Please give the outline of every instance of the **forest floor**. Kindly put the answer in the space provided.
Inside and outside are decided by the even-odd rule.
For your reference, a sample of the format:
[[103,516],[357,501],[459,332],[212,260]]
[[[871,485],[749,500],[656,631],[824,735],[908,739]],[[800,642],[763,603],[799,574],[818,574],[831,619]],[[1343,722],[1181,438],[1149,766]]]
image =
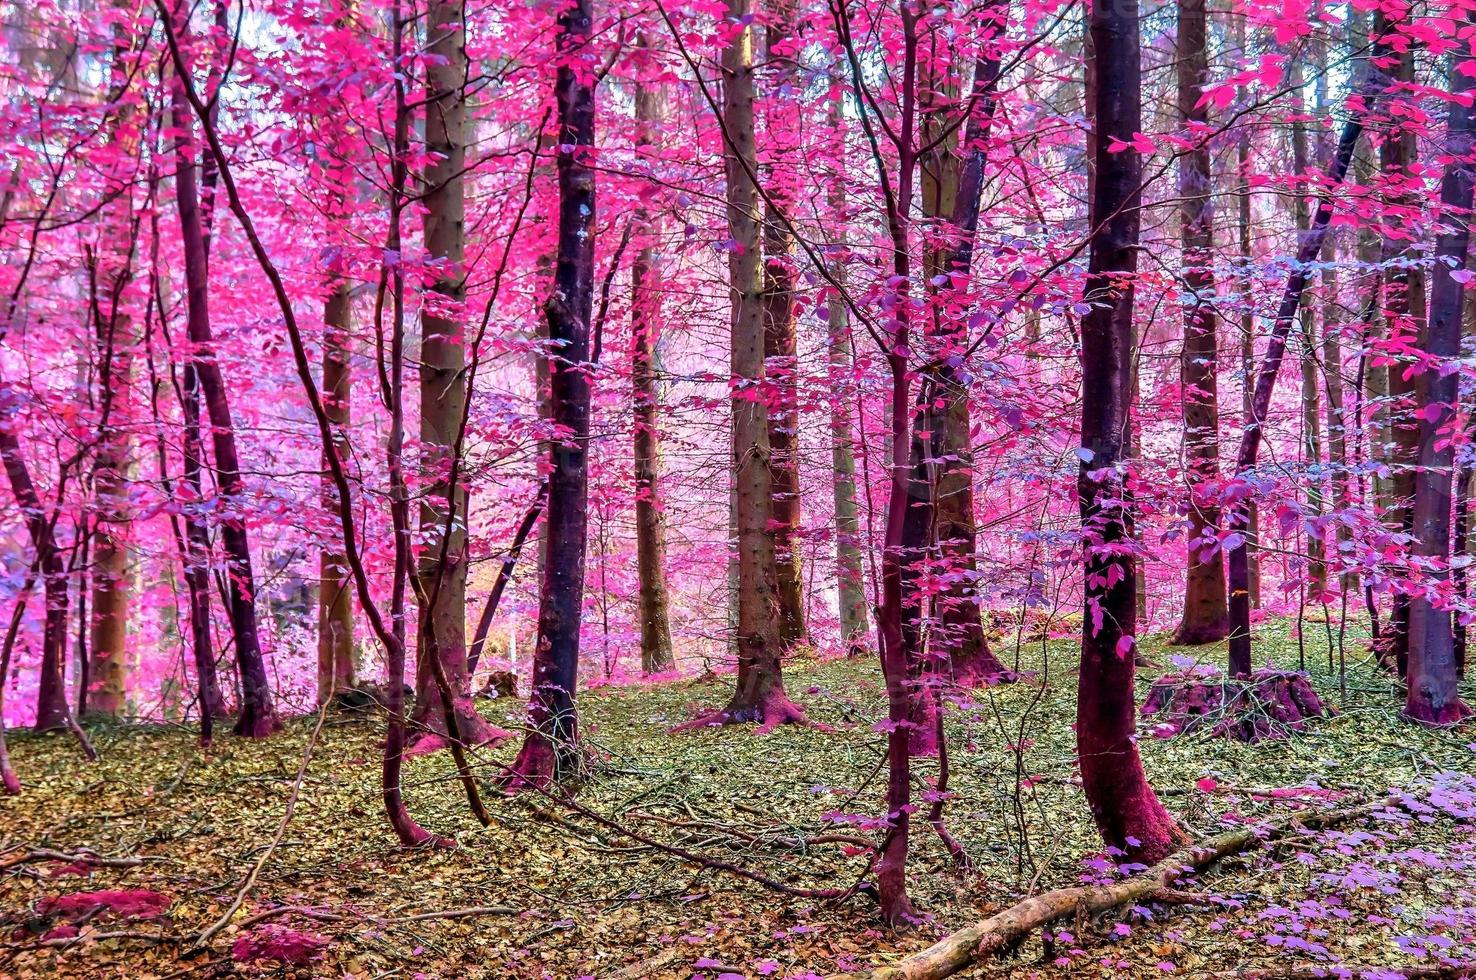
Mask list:
[[[203,752],[188,729],[95,728],[101,762],[86,764],[68,737],[11,734],[13,757],[27,789],[19,798],[0,798],[0,977],[324,976],[759,980],[820,976],[889,961],[1031,892],[1121,873],[1105,861],[1072,767],[1075,641],[1059,640],[1020,649],[1024,681],[979,692],[949,714],[953,790],[947,823],[976,864],[961,880],[926,824],[914,831],[913,898],[926,920],[907,935],[882,930],[867,896],[832,904],[788,896],[631,840],[545,799],[487,794],[493,825],[475,823],[445,752],[408,762],[408,805],[423,825],[460,842],[456,849],[408,854],[393,846],[379,802],[380,717],[337,717],[292,719],[283,733],[260,744],[225,737]],[[1339,714],[1291,738],[1250,745],[1194,735],[1158,739],[1145,719],[1142,742],[1147,767],[1165,802],[1197,840],[1235,820],[1358,803],[1400,787],[1432,801],[1425,817],[1398,824],[1372,819],[1224,863],[1192,887],[1219,896],[1221,905],[1139,909],[1103,923],[1077,924],[963,976],[1288,976],[1299,965],[1329,963],[1398,967],[1431,962],[1425,952],[1476,960],[1476,833],[1469,819],[1476,731],[1430,732],[1400,722],[1393,688],[1350,643],[1347,699]],[[836,825],[835,814],[876,817],[882,742],[870,727],[884,712],[876,663],[868,661],[793,664],[788,689],[829,732],[791,726],[757,737],[750,726],[668,735],[668,728],[724,701],[731,679],[584,691],[584,731],[602,753],[602,766],[576,797],[581,804],[643,834],[807,888],[850,885],[866,860],[851,847],[796,841],[822,833],[872,835],[868,827]],[[1321,627],[1308,630],[1304,651],[1316,686],[1333,706],[1342,703]],[[1300,648],[1285,624],[1265,625],[1257,655],[1296,667]],[[35,849],[135,859],[134,867],[47,859]],[[224,916],[256,864],[261,870],[231,920],[200,946],[199,934]],[[516,745],[478,755],[478,769],[490,777]],[[487,714],[511,728],[517,704],[487,702]],[[1167,671],[1178,652],[1145,642],[1145,653]],[[1142,669],[1142,692],[1161,670]]]

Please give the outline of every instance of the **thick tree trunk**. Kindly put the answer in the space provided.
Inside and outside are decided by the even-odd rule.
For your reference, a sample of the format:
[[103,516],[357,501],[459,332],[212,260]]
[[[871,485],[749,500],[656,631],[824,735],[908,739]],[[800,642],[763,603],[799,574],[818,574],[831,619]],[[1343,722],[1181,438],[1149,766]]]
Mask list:
[[[1237,220],[1239,255],[1244,272],[1240,287],[1242,309],[1240,317],[1240,362],[1242,382],[1242,426],[1251,425],[1255,369],[1255,311],[1254,280],[1251,272],[1252,246],[1251,131],[1246,125],[1241,124],[1236,142]],[[1241,531],[1246,548],[1248,602],[1253,609],[1261,606],[1261,581],[1259,552],[1259,511],[1254,501],[1247,501],[1244,509],[1245,523]],[[1245,18],[1232,13],[1237,49],[1243,54],[1247,51]],[[1236,97],[1243,102],[1249,97],[1247,89],[1240,87]]]
[[[1343,127],[1310,228],[1300,244],[1256,378],[1250,413],[1236,459],[1236,474],[1243,479],[1256,466],[1264,425],[1289,334],[1296,320],[1310,276],[1310,265],[1319,255],[1334,209],[1333,193],[1345,178],[1367,113],[1371,112],[1384,87],[1382,72],[1367,68],[1356,86],[1362,105]],[[1252,639],[1250,631],[1250,562],[1245,540],[1227,548],[1230,623],[1229,668],[1232,676],[1246,676],[1252,672]],[[1229,525],[1244,534],[1254,501],[1245,493],[1235,505]],[[1374,44],[1375,53],[1387,50],[1380,37]]]
[[744,24],[722,54],[728,227],[735,246],[728,257],[732,302],[730,341],[731,398],[734,481],[733,519],[736,525],[737,617],[737,675],[735,692],[724,710],[697,718],[683,727],[758,722],[763,730],[789,722],[803,722],[803,712],[789,700],[783,685],[781,661],[784,644],[776,614],[778,602],[774,535],[769,528],[772,495],[767,404],[764,399],[765,381],[764,278],[761,260],[761,213],[755,173],[753,33],[749,0],[728,0],[728,17]]
[[[341,545],[331,541],[325,542],[319,558],[317,701],[320,706],[353,687],[355,682],[353,610],[350,573]],[[351,325],[351,286],[347,282],[334,281],[325,303],[322,372],[322,390],[325,410],[334,428],[335,449],[341,458],[347,458],[349,451],[347,428],[351,420],[351,379],[348,344]],[[325,456],[322,492],[326,511],[334,514],[338,507],[337,490],[329,474]]]
[[[209,316],[209,276],[205,234],[196,179],[197,168],[193,122],[179,78],[172,83],[173,121],[180,134],[176,143],[176,194],[184,248],[188,336],[194,348],[193,365],[202,391],[211,428],[218,491],[225,500],[244,502],[244,488],[226,386],[216,358]],[[266,737],[281,727],[274,708],[257,632],[254,580],[247,527],[244,517],[236,516],[222,522],[221,537],[228,568],[229,607],[241,684],[241,697],[233,733],[253,738]]]
[[565,435],[552,444],[545,532],[549,541],[541,589],[528,733],[506,781],[510,788],[541,787],[576,774],[582,767],[575,706],[587,531],[587,453],[591,400],[589,379],[590,323],[593,307],[596,191],[594,171],[590,167],[595,128],[595,98],[589,49],[592,15],[591,0],[576,0],[558,16],[560,63],[555,87],[559,122],[558,153],[559,221],[553,292],[545,306],[550,340],[559,357],[550,360],[550,405],[552,420]]
[[[631,269],[632,345],[631,349],[636,533],[639,591],[642,671],[647,674],[671,670],[674,666],[665,565],[666,548],[664,506],[660,491],[660,397],[657,377],[661,323],[660,294],[655,265],[656,253],[653,241],[659,233],[659,222],[643,204],[633,212],[634,234],[639,243]],[[665,99],[655,82],[638,82],[635,97],[638,149],[654,145],[665,114]],[[643,35],[640,45],[650,50]]]
[[[952,681],[968,685],[1013,680],[1013,675],[990,650],[984,633],[976,562],[977,532],[974,498],[969,377],[965,357],[970,344],[967,316],[935,306],[932,319],[934,369],[931,395],[916,422],[920,434],[926,433],[930,469],[931,545],[947,583],[937,598],[937,658]],[[973,83],[965,105],[969,111],[960,159],[956,140],[946,138],[922,166],[922,202],[925,215],[950,222],[949,243],[932,255],[926,275],[930,285],[938,275],[945,277],[944,292],[967,290],[982,200],[988,141],[993,122],[1000,69],[1000,48],[991,41],[975,64]],[[1006,7],[995,3],[984,16],[992,20],[996,38],[1003,34]],[[930,139],[931,126],[924,124],[924,139]]]
[[799,416],[797,386],[797,348],[795,302],[795,241],[782,215],[792,210],[796,162],[795,143],[798,50],[788,50],[796,44],[795,0],[766,0],[768,17],[765,29],[769,90],[766,132],[770,168],[763,227],[764,271],[763,311],[766,389],[770,394],[767,424],[769,441],[776,594],[781,642],[785,649],[807,642],[802,566],[800,550],[802,523],[799,466]]
[[425,170],[425,247],[430,256],[445,263],[443,272],[431,286],[431,301],[421,316],[420,409],[421,464],[426,487],[421,506],[417,593],[421,621],[416,672],[416,702],[410,723],[421,731],[411,741],[447,736],[446,708],[431,657],[438,657],[452,696],[457,729],[464,743],[482,744],[498,733],[475,712],[466,666],[467,494],[464,480],[451,480],[460,450],[460,431],[468,396],[463,306],[465,295],[464,170],[466,166],[465,86],[467,74],[463,4],[438,0],[427,6],[425,145],[432,157]]
[[1132,537],[1120,465],[1127,450],[1130,433],[1134,291],[1140,220],[1141,161],[1136,150],[1108,151],[1115,141],[1130,143],[1141,128],[1139,13],[1136,0],[1092,5],[1090,33],[1096,64],[1095,117],[1097,130],[1094,191],[1090,204],[1092,235],[1085,296],[1092,308],[1081,321],[1081,359],[1083,372],[1082,447],[1078,492],[1083,532],[1086,538],[1084,621],[1076,722],[1078,757],[1085,794],[1103,840],[1145,863],[1161,860],[1184,840],[1184,835],[1149,786],[1135,742],[1136,710],[1133,687],[1137,576],[1132,556],[1119,550]]
[[103,409],[93,474],[97,538],[93,555],[90,659],[86,661],[79,702],[89,713],[116,718],[125,710],[127,678],[127,629],[130,600],[129,557],[132,526],[128,484],[134,446],[130,415],[137,334],[133,317],[124,309],[124,295],[132,278],[137,225],[132,190],[139,137],[133,102],[128,96],[132,42],[122,17],[112,27],[113,49],[108,98],[118,108],[111,135],[117,154],[109,179],[109,191],[117,195],[105,212],[107,244],[98,262],[97,336],[100,392]]
[[1201,95],[1209,81],[1205,0],[1183,0],[1178,7],[1177,96],[1180,117],[1195,144],[1179,158],[1181,241],[1186,303],[1180,373],[1185,427],[1184,450],[1189,491],[1189,537],[1184,611],[1172,641],[1179,644],[1198,645],[1218,642],[1229,635],[1223,553],[1218,545],[1219,507],[1213,496],[1219,476],[1218,352],[1218,320],[1214,305],[1212,176],[1208,141],[1194,134],[1195,128],[1208,125],[1208,108]]
[[[1415,555],[1430,561],[1424,587],[1410,597],[1406,717],[1427,725],[1450,725],[1472,714],[1458,694],[1459,673],[1455,654],[1450,594],[1444,590],[1450,576],[1452,485],[1455,441],[1463,421],[1459,412],[1459,372],[1454,370],[1461,355],[1464,285],[1476,169],[1471,157],[1476,147],[1476,115],[1467,95],[1476,87],[1466,70],[1476,65],[1468,50],[1455,58],[1450,77],[1447,135],[1442,155],[1447,161],[1441,185],[1439,217],[1443,227],[1437,238],[1432,274],[1428,323],[1420,350],[1432,361],[1421,386],[1419,453],[1413,512]],[[1476,23],[1476,18],[1468,14],[1467,25]]]

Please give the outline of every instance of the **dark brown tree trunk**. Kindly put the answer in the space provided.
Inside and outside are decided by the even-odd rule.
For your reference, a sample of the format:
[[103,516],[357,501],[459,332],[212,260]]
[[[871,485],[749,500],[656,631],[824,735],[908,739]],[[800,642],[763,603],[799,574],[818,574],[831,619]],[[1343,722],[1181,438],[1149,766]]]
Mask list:
[[468,396],[463,304],[465,297],[464,171],[466,166],[466,109],[464,87],[467,76],[463,3],[435,0],[427,6],[425,144],[432,157],[425,170],[425,243],[428,254],[445,262],[445,270],[431,286],[435,302],[421,315],[420,412],[421,463],[426,483],[420,515],[421,546],[417,571],[417,596],[421,621],[416,672],[416,705],[410,722],[419,730],[411,744],[430,738],[435,746],[447,733],[447,713],[432,657],[437,657],[452,697],[457,731],[464,742],[481,745],[501,733],[476,714],[466,667],[467,494],[464,480],[454,480],[451,473],[459,466],[460,430]]
[[[326,541],[319,557],[317,699],[320,706],[352,688],[355,683],[353,606],[350,574],[341,544]],[[325,302],[321,387],[325,410],[334,428],[335,450],[343,459],[349,455],[347,428],[351,420],[351,379],[348,344],[351,326],[351,285],[335,279]],[[332,514],[338,510],[337,491],[330,475],[325,455],[322,489],[325,509]]]
[[[1413,513],[1415,556],[1430,560],[1425,585],[1410,598],[1406,717],[1426,725],[1451,725],[1471,715],[1471,709],[1460,699],[1451,610],[1445,597],[1438,609],[1433,601],[1450,575],[1452,486],[1455,441],[1459,436],[1459,371],[1455,370],[1461,355],[1464,289],[1476,168],[1471,158],[1476,146],[1476,116],[1468,96],[1476,86],[1466,70],[1476,65],[1468,49],[1454,57],[1451,71],[1447,137],[1440,156],[1447,160],[1441,185],[1439,216],[1443,227],[1437,237],[1432,273],[1428,323],[1420,349],[1432,362],[1422,383],[1418,462]],[[1468,29],[1476,20],[1469,12],[1466,19]]]
[[[1237,205],[1237,221],[1239,256],[1242,267],[1240,331],[1241,335],[1240,362],[1242,381],[1242,425],[1251,425],[1255,369],[1255,310],[1254,281],[1251,270],[1252,250],[1251,130],[1241,123],[1236,143]],[[1261,602],[1259,511],[1254,501],[1248,501],[1244,507],[1245,524],[1241,531],[1245,543],[1247,566],[1247,598],[1251,608],[1260,608]],[[1243,54],[1247,51],[1245,18],[1232,13],[1238,50]],[[1239,87],[1236,96],[1242,103],[1249,98],[1248,89]]]
[[541,589],[527,736],[506,782],[510,788],[543,787],[576,774],[582,767],[575,704],[587,532],[587,453],[591,400],[589,379],[590,325],[593,304],[596,192],[594,171],[590,167],[595,128],[595,96],[589,50],[592,17],[591,0],[575,0],[558,16],[560,62],[555,86],[559,121],[558,154],[559,220],[553,290],[545,308],[551,344],[558,357],[550,359],[550,407],[552,420],[565,435],[552,443],[545,533],[549,541]]
[[[1419,377],[1407,372],[1409,365],[1401,359],[1387,368],[1388,403],[1385,416],[1390,438],[1381,457],[1391,472],[1390,530],[1412,534],[1415,469],[1419,456],[1419,425],[1413,414],[1419,400]],[[1426,312],[1425,281],[1413,243],[1386,232],[1382,255],[1385,272],[1383,313],[1390,345],[1415,347]],[[1409,173],[1417,158],[1416,138],[1423,125],[1410,123],[1408,113],[1390,113],[1380,152],[1382,179],[1395,189],[1389,193],[1387,203],[1401,213],[1415,213],[1422,204],[1405,186],[1418,186],[1420,178]],[[1393,665],[1402,678],[1406,673],[1409,643],[1410,599],[1402,590],[1393,593],[1382,662]],[[1407,49],[1397,55],[1398,61],[1392,73],[1395,83],[1414,83],[1414,51]],[[1405,104],[1413,97],[1396,91],[1389,98],[1393,105]],[[1387,27],[1383,14],[1376,16],[1376,32]]]
[[[209,277],[205,235],[196,180],[197,166],[193,122],[181,83],[177,77],[171,86],[174,124],[179,133],[176,145],[176,196],[184,248],[188,335],[194,350],[192,361],[202,391],[211,428],[218,490],[224,500],[244,505],[244,488],[225,382],[216,360],[209,316]],[[221,537],[228,568],[229,607],[241,685],[241,697],[233,734],[256,738],[270,735],[281,727],[275,712],[257,632],[254,580],[247,527],[244,517],[235,516],[222,522]]]
[[763,226],[764,278],[763,308],[766,390],[771,392],[767,422],[769,440],[776,594],[781,642],[786,649],[807,642],[804,593],[800,550],[802,523],[799,466],[799,414],[796,382],[797,362],[796,316],[794,303],[795,241],[783,216],[792,209],[796,162],[795,133],[797,51],[785,49],[795,43],[795,0],[766,0],[768,17],[765,27],[769,90],[766,136],[770,169]]
[[[1306,286],[1310,279],[1310,266],[1319,255],[1334,209],[1333,193],[1346,176],[1367,113],[1371,112],[1383,88],[1381,72],[1366,69],[1356,88],[1362,106],[1343,127],[1310,228],[1300,244],[1255,381],[1251,410],[1237,455],[1236,475],[1244,479],[1256,465],[1264,426],[1289,333],[1297,319]],[[1247,676],[1252,670],[1252,639],[1250,629],[1250,563],[1245,540],[1227,547],[1230,621],[1229,666],[1231,676]],[[1246,494],[1234,506],[1229,526],[1244,535],[1253,501]],[[1387,50],[1380,37],[1374,43],[1375,53]]]
[[[990,650],[984,633],[976,560],[977,534],[974,499],[969,378],[965,357],[970,345],[967,316],[934,308],[932,357],[935,363],[929,396],[917,422],[933,474],[927,485],[931,496],[919,502],[931,506],[931,544],[947,585],[937,598],[937,661],[953,682],[969,685],[1012,680],[1013,675]],[[994,119],[996,91],[1000,72],[1000,48],[991,41],[975,65],[973,83],[965,105],[968,112],[960,161],[955,140],[946,139],[923,165],[923,213],[950,222],[950,243],[937,251],[927,275],[930,285],[939,274],[948,280],[938,288],[946,293],[967,289],[982,200],[988,141]],[[1003,34],[1006,6],[995,4],[986,15],[994,21],[996,37]],[[933,127],[924,124],[925,140]]]
[[1118,549],[1132,537],[1120,466],[1130,439],[1134,290],[1140,222],[1141,163],[1137,150],[1109,151],[1115,140],[1130,144],[1142,127],[1139,19],[1137,0],[1120,0],[1116,3],[1091,5],[1089,30],[1096,70],[1093,115],[1096,124],[1095,175],[1089,209],[1092,232],[1085,297],[1092,307],[1081,321],[1082,401],[1082,445],[1078,492],[1083,532],[1086,540],[1084,620],[1076,723],[1078,760],[1088,804],[1105,843],[1125,850],[1135,862],[1154,863],[1178,847],[1186,838],[1154,793],[1144,772],[1135,740],[1137,714],[1134,695],[1137,574],[1132,557]]
[[[664,505],[660,492],[659,349],[661,314],[654,241],[659,232],[659,222],[643,204],[633,212],[634,232],[639,244],[631,269],[633,447],[636,500],[635,511],[639,591],[642,671],[647,674],[670,670],[674,667],[665,566],[666,547]],[[665,97],[655,83],[640,82],[635,93],[638,148],[654,145],[665,114]],[[650,50],[644,35],[640,45]]]
[[1189,494],[1189,536],[1184,611],[1172,641],[1177,644],[1198,645],[1218,642],[1227,636],[1229,628],[1223,555],[1217,540],[1220,518],[1219,507],[1213,496],[1219,476],[1218,321],[1214,306],[1212,177],[1208,141],[1194,132],[1209,123],[1208,106],[1201,96],[1209,81],[1205,0],[1182,0],[1178,7],[1177,52],[1177,91],[1179,115],[1194,145],[1179,160],[1182,259],[1186,303],[1180,372],[1185,427],[1184,446]]
[[[1302,522],[1306,536],[1307,577],[1306,584],[1311,593],[1320,594],[1326,590],[1327,579],[1325,542],[1318,521],[1322,514],[1324,504],[1319,473],[1322,461],[1321,416],[1316,310],[1310,296],[1304,292],[1300,309],[1301,433],[1302,462],[1305,469],[1307,520]],[[1295,198],[1293,204],[1298,241],[1303,240],[1310,227],[1311,217],[1309,203],[1312,191],[1311,157],[1306,122],[1299,117],[1292,124],[1293,171],[1306,187]],[[1294,63],[1293,85],[1303,85],[1303,75],[1299,63]]]

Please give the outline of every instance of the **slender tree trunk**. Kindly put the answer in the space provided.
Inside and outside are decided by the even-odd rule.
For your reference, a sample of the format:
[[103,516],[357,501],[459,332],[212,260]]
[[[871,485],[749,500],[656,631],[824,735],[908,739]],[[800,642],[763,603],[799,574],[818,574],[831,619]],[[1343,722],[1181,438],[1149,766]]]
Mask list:
[[[1463,422],[1459,413],[1459,372],[1454,370],[1461,355],[1464,289],[1476,168],[1471,158],[1476,147],[1476,115],[1468,95],[1476,86],[1466,70],[1476,66],[1468,47],[1452,61],[1447,137],[1442,155],[1447,161],[1441,185],[1439,215],[1443,227],[1436,239],[1427,329],[1420,349],[1433,362],[1421,386],[1420,436],[1413,514],[1415,555],[1430,561],[1424,587],[1411,595],[1410,606],[1406,717],[1427,725],[1451,725],[1472,714],[1458,695],[1459,680],[1449,596],[1443,593],[1450,573],[1452,484],[1455,442]],[[1469,28],[1476,20],[1469,12],[1465,20]]]
[[437,657],[452,694],[457,729],[465,743],[480,744],[494,737],[496,730],[476,714],[467,673],[466,608],[468,498],[464,481],[450,478],[468,395],[463,305],[465,296],[464,172],[466,165],[466,109],[464,87],[467,76],[463,3],[435,0],[427,6],[425,144],[431,159],[425,170],[425,243],[428,254],[446,264],[431,288],[431,301],[423,312],[420,365],[421,461],[426,487],[421,506],[417,594],[421,622],[416,674],[416,702],[411,721],[420,731],[412,743],[429,735],[446,737],[446,711],[431,657]]
[[[209,277],[205,235],[196,180],[197,168],[193,122],[179,78],[172,83],[173,123],[179,134],[176,144],[176,194],[184,248],[188,334],[193,349],[192,361],[211,426],[218,489],[224,500],[244,504],[244,491],[232,417],[225,383],[216,358],[209,316]],[[235,516],[222,522],[221,537],[228,568],[229,607],[241,684],[241,697],[233,734],[256,738],[268,736],[281,727],[275,712],[257,631],[254,577],[245,517]]]
[[[634,234],[639,244],[631,269],[632,363],[631,367],[634,426],[635,512],[639,591],[642,671],[647,674],[663,672],[674,667],[665,566],[666,551],[664,505],[660,492],[660,400],[657,376],[661,322],[660,296],[654,241],[660,234],[659,220],[642,204],[633,212]],[[665,116],[665,96],[655,82],[637,82],[635,101],[638,149],[654,145]],[[651,50],[644,34],[639,41],[644,50]]]
[[[350,573],[341,545],[328,540],[319,556],[317,699],[320,706],[353,687],[355,683],[353,606]],[[335,449],[343,459],[349,455],[347,430],[351,420],[351,375],[348,345],[351,327],[351,287],[348,282],[334,279],[325,303],[322,366],[322,390],[325,410],[334,428]],[[325,456],[322,492],[325,509],[332,514],[338,509],[337,490],[332,480]]]
[[1218,642],[1226,637],[1229,629],[1223,554],[1216,539],[1221,515],[1214,497],[1219,476],[1218,321],[1214,306],[1212,173],[1208,142],[1194,131],[1209,124],[1208,107],[1201,96],[1209,81],[1205,0],[1182,0],[1178,7],[1177,52],[1177,93],[1179,114],[1194,146],[1180,157],[1181,241],[1186,303],[1180,372],[1185,427],[1184,448],[1189,489],[1190,524],[1184,613],[1172,640],[1179,644],[1199,645]]
[[1139,19],[1137,0],[1092,5],[1089,30],[1096,66],[1094,117],[1096,125],[1095,174],[1090,210],[1092,233],[1085,295],[1092,308],[1081,321],[1081,358],[1083,371],[1082,446],[1078,491],[1083,531],[1087,539],[1084,620],[1076,723],[1078,759],[1087,800],[1103,840],[1147,864],[1162,859],[1186,838],[1155,795],[1145,775],[1135,741],[1136,711],[1133,687],[1137,576],[1132,556],[1119,550],[1132,536],[1119,465],[1127,450],[1130,435],[1134,292],[1141,205],[1141,161],[1135,149],[1109,152],[1114,140],[1130,143],[1142,127]]
[[589,50],[592,15],[591,0],[574,0],[558,17],[560,63],[556,83],[559,125],[558,152],[559,221],[553,292],[545,306],[550,342],[559,357],[550,360],[550,405],[552,420],[566,435],[552,443],[545,531],[549,542],[540,595],[538,638],[535,650],[527,736],[509,775],[509,787],[543,786],[578,773],[582,760],[574,698],[577,679],[587,533],[587,449],[590,419],[590,324],[593,306],[596,190],[594,171],[590,167],[595,128],[595,90]]
[[[1237,456],[1235,473],[1243,480],[1256,466],[1264,425],[1289,334],[1297,318],[1310,276],[1310,266],[1320,253],[1334,209],[1333,193],[1346,177],[1366,117],[1383,91],[1382,74],[1376,69],[1365,69],[1356,89],[1362,107],[1345,123],[1309,230],[1301,242],[1279,306],[1266,350],[1258,371],[1248,419]],[[1252,639],[1250,631],[1250,560],[1244,540],[1227,547],[1230,626],[1229,667],[1232,676],[1246,676],[1252,671]],[[1244,535],[1252,502],[1248,494],[1235,504],[1229,525]],[[1388,50],[1380,34],[1374,43],[1375,54]]]
[[[1255,368],[1255,300],[1252,271],[1251,131],[1243,122],[1238,128],[1236,147],[1237,213],[1239,256],[1242,267],[1240,332],[1241,336],[1240,355],[1242,383],[1242,424],[1247,427],[1252,424]],[[1245,524],[1241,532],[1245,540],[1247,567],[1247,601],[1253,609],[1261,606],[1261,583],[1259,523],[1259,510],[1254,501],[1247,501],[1243,508]],[[1237,48],[1243,55],[1246,51],[1245,18],[1234,15]],[[1243,103],[1249,97],[1247,89],[1240,87],[1236,96]]]
[[[1390,531],[1412,534],[1416,466],[1419,456],[1419,425],[1413,414],[1419,401],[1418,376],[1406,376],[1408,365],[1401,359],[1388,366],[1386,374],[1389,400],[1384,414],[1390,437],[1381,458],[1391,472]],[[1412,243],[1387,233],[1383,242],[1384,292],[1384,317],[1390,347],[1417,347],[1420,324],[1426,317],[1425,280]],[[1408,188],[1420,186],[1420,179],[1409,172],[1417,160],[1417,126],[1407,122],[1407,114],[1391,114],[1380,150],[1382,178],[1391,188],[1386,202],[1401,213],[1416,213],[1423,202]],[[1410,599],[1404,591],[1393,592],[1383,662],[1393,664],[1400,677],[1405,676],[1408,659]],[[1414,51],[1407,49],[1397,54],[1398,62],[1392,74],[1396,83],[1414,83]],[[1397,92],[1390,97],[1393,104],[1407,103],[1411,97]],[[1383,13],[1376,16],[1376,31],[1386,26]]]
[[[849,656],[857,656],[865,650],[869,629],[863,570],[851,407],[854,384],[851,380],[853,361],[849,307],[840,291],[845,285],[846,265],[840,257],[831,263],[831,273],[840,288],[832,287],[827,293],[826,313],[828,354],[832,392],[830,426],[832,446],[832,490],[835,526],[836,574],[841,635]],[[831,183],[829,203],[836,229],[846,229],[846,198],[844,174],[837,174]],[[839,129],[841,99],[832,104],[831,125]]]
[[[1305,468],[1307,520],[1303,522],[1306,534],[1307,582],[1310,593],[1320,594],[1326,590],[1327,580],[1325,542],[1319,527],[1324,505],[1320,472],[1322,457],[1320,390],[1316,312],[1311,296],[1304,291],[1300,308],[1302,437],[1302,461]],[[1309,203],[1312,192],[1311,158],[1306,123],[1299,117],[1292,125],[1293,170],[1306,187],[1294,198],[1294,213],[1298,243],[1305,238],[1310,227],[1311,217]],[[1293,84],[1300,86],[1304,80],[1300,66],[1297,62],[1293,72]]]
[[796,161],[795,157],[798,48],[796,44],[795,0],[766,0],[765,42],[770,90],[766,127],[768,158],[772,160],[766,198],[763,231],[764,267],[763,319],[764,323],[766,389],[771,392],[767,424],[769,439],[776,593],[781,641],[786,649],[807,642],[802,566],[800,552],[802,523],[799,466],[799,414],[796,376],[798,367],[795,304],[795,240],[781,215],[792,210]]

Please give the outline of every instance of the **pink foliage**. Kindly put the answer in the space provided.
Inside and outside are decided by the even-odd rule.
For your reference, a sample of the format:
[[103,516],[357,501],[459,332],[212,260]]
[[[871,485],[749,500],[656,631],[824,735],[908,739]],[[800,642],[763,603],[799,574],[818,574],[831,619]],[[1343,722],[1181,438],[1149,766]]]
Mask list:
[[319,934],[297,930],[274,924],[260,924],[236,938],[231,950],[232,958],[238,962],[269,960],[291,966],[308,966],[320,957],[321,953],[330,943],[329,939]]
[[171,896],[145,889],[105,890],[73,893],[44,900],[37,909],[41,914],[60,917],[75,921],[97,917],[125,920],[146,920],[161,917],[173,901]]

